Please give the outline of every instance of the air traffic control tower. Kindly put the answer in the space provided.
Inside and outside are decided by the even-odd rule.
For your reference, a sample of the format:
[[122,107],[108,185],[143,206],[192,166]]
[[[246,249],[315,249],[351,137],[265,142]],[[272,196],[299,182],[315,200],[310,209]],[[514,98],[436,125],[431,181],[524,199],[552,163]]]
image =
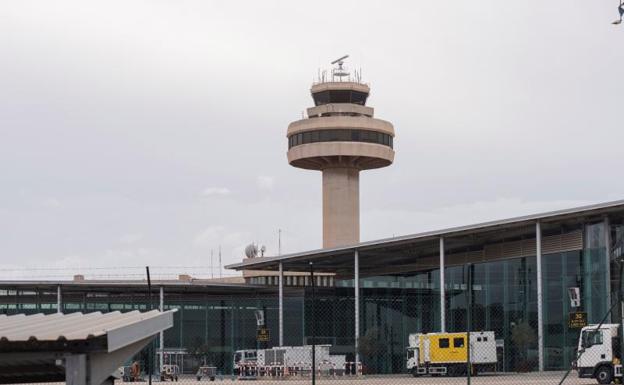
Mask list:
[[361,81],[361,72],[354,72],[353,77],[344,66],[346,56],[331,63],[336,66],[329,75],[325,72],[319,75],[318,82],[312,85],[311,92],[315,106],[307,109],[308,117],[291,123],[287,131],[289,164],[295,167],[322,171],[323,219],[323,248],[329,248],[358,243],[360,239],[359,210],[359,171],[389,166],[394,160],[393,140],[395,135],[393,126],[390,122],[374,118],[374,109],[365,105],[370,92],[369,86]]

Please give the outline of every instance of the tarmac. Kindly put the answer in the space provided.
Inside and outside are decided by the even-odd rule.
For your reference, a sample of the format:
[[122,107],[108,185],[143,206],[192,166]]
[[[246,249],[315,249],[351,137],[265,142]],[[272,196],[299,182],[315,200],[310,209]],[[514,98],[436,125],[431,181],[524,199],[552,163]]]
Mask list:
[[[425,376],[415,378],[407,374],[401,375],[367,375],[356,377],[351,376],[335,377],[317,377],[316,384],[321,385],[328,385],[332,384],[341,385],[426,385],[437,384],[460,385],[469,383],[466,377],[437,377]],[[535,385],[539,384],[558,385],[566,372],[560,371],[540,373],[515,373],[481,374],[470,379],[470,385]],[[229,376],[216,379],[212,384],[239,382],[262,385],[278,384],[301,385],[311,385],[310,377],[298,378],[261,378],[254,380],[243,380],[233,379]],[[597,381],[593,379],[579,379],[575,371],[571,371],[562,385],[596,385]],[[181,375],[178,383],[198,383],[194,375]],[[208,382],[207,378],[201,382]]]

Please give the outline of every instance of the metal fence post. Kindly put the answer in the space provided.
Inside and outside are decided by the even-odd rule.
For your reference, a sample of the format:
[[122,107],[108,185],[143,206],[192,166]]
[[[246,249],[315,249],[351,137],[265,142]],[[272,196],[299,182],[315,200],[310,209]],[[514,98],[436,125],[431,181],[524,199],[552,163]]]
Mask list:
[[312,366],[311,371],[312,385],[316,385],[316,344],[315,337],[316,339],[315,320],[316,313],[315,310],[315,288],[314,275],[313,262],[309,262],[310,269],[311,289],[311,300],[312,304],[311,309],[311,323],[312,345]]
[[440,331],[445,333],[446,329],[445,323],[446,325],[445,298],[445,253],[444,238],[440,236],[439,243],[439,269],[440,291]]
[[[149,343],[148,350],[148,355],[147,370],[149,374],[148,381],[148,385],[152,385],[152,380],[153,364],[152,365],[153,358],[153,345],[154,341],[153,340]],[[148,302],[147,311],[152,310],[152,301],[151,284],[151,280],[149,266],[146,266],[146,270],[148,289]]]
[[284,346],[283,329],[284,325],[283,302],[283,279],[284,275],[282,262],[280,262],[279,265],[278,289],[278,305],[279,309],[278,314],[279,321],[278,319],[279,346]]
[[[163,365],[164,351],[164,331],[159,332],[159,346],[160,350],[159,355],[159,372],[162,372]],[[164,286],[160,286],[159,299],[159,309],[162,313],[164,310]]]
[[354,255],[354,320],[355,342],[354,346],[355,350],[355,370],[357,373],[357,366],[360,361],[359,352],[360,325],[359,308],[360,303],[359,276],[359,253],[356,248]]
[[471,384],[472,365],[471,362],[471,347],[470,338],[472,326],[472,277],[471,270],[472,266],[469,262],[467,265],[467,280],[466,278],[467,285],[466,289],[467,303],[467,352],[467,385]]

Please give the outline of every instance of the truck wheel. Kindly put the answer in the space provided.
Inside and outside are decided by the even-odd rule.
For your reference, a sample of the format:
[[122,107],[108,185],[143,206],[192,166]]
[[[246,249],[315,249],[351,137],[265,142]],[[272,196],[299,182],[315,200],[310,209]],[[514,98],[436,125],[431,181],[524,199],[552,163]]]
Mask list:
[[415,367],[411,369],[411,373],[413,377],[417,377],[419,376],[418,371],[416,367]]
[[595,376],[599,384],[609,384],[612,382],[613,378],[612,369],[608,366],[604,365],[606,366],[601,366],[596,372]]

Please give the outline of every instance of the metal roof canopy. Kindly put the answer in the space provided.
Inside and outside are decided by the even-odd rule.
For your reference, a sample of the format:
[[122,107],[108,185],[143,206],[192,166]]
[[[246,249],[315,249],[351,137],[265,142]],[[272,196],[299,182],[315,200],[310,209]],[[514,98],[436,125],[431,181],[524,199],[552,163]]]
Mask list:
[[108,381],[115,369],[143,348],[160,332],[173,326],[173,311],[162,312],[155,310],[143,313],[134,311],[124,313],[117,312],[103,313],[97,312],[85,314],[79,313],[62,314],[0,315],[0,383],[16,383],[65,381],[70,384],[99,385]]
[[615,213],[624,214],[624,200],[610,202],[506,219],[415,234],[366,242],[347,246],[328,249],[321,249],[273,257],[247,259],[240,263],[227,265],[226,268],[238,270],[256,270],[277,271],[281,261],[284,271],[309,271],[309,262],[313,262],[315,272],[331,272],[342,278],[353,277],[354,259],[354,251],[359,250],[360,277],[388,274],[388,268],[394,264],[410,265],[417,269],[422,269],[427,266],[419,266],[419,257],[438,255],[438,244],[440,236],[445,238],[445,249],[447,253],[458,250],[465,251],[472,245],[479,243],[516,239],[535,237],[535,221],[541,221],[543,233],[564,226],[575,226],[584,221]]
[[[100,292],[105,289],[111,292],[128,293],[142,293],[147,296],[148,290],[147,285],[147,281],[139,280],[134,281],[114,280],[109,281],[103,280],[86,280],[82,281],[62,280],[0,280],[0,288],[5,289],[22,289],[25,287],[29,287],[56,292],[58,286],[62,287],[64,294],[70,294],[74,292],[80,293],[93,291]],[[258,292],[263,292],[267,290],[266,286],[256,285],[252,285],[245,283],[236,284],[228,283],[213,283],[202,280],[194,280],[191,282],[187,282],[175,280],[165,281],[156,281],[152,280],[152,293],[159,293],[160,287],[164,287],[168,292],[177,292],[181,293],[192,292],[201,292],[217,296],[228,295],[233,293],[240,294],[255,294]]]

